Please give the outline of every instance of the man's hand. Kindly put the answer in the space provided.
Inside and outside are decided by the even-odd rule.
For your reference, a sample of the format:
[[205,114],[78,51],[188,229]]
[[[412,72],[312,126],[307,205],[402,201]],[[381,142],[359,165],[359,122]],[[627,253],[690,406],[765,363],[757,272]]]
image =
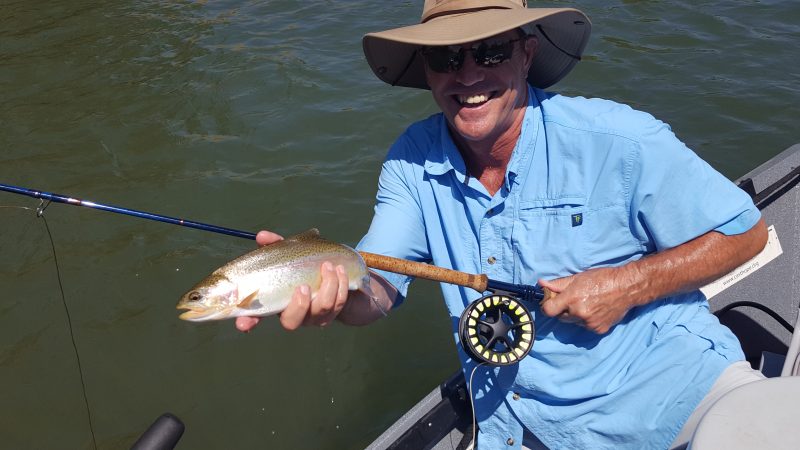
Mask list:
[[566,277],[553,280],[539,280],[539,285],[553,291],[557,295],[542,302],[541,309],[544,314],[567,322],[579,324],[599,334],[603,334],[607,332],[624,317],[628,310],[634,305],[626,290],[630,283],[619,279],[623,272],[615,268],[598,268]]

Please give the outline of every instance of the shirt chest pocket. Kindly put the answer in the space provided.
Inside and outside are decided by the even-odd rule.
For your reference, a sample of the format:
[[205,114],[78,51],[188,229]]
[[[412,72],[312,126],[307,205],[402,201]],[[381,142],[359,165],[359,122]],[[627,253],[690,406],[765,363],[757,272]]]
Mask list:
[[592,267],[617,264],[625,261],[642,250],[640,245],[630,232],[628,216],[624,204],[610,204],[597,207],[588,205],[584,197],[572,196],[552,199],[521,201],[512,234],[512,239],[516,254],[515,275],[520,282],[534,283],[538,277],[553,278],[584,271]]

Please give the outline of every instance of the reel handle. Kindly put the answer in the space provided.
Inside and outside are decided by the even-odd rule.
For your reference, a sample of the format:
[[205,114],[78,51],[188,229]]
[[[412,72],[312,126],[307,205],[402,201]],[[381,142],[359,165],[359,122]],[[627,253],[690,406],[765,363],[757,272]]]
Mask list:
[[371,268],[412,276],[429,280],[447,283],[467,287],[479,292],[486,292],[489,278],[484,274],[476,275],[435,266],[429,264],[365,252],[359,252],[364,260],[367,266]]

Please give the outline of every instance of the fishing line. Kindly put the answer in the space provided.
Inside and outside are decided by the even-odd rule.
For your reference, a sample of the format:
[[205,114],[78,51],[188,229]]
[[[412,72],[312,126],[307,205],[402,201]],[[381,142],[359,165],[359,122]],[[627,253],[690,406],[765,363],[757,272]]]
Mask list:
[[[35,209],[36,217],[42,219],[46,231],[48,236],[52,252],[61,298],[65,313],[71,342],[75,355],[84,403],[86,410],[89,428],[92,439],[93,448],[97,450],[96,436],[93,427],[91,411],[89,405],[81,361],[73,330],[71,317],[66,300],[58,259],[53,237],[47,221],[43,214],[45,209],[49,206],[50,202],[45,203],[44,200],[40,200],[40,205]],[[16,208],[30,211],[34,211],[32,208],[20,206],[0,206],[0,208]]]
[[474,367],[470,375],[469,382],[467,386],[468,391],[470,398],[470,404],[472,412],[472,440],[471,449],[475,449],[476,442],[477,424],[477,420],[475,412],[474,399],[472,390],[473,380],[474,374],[479,367],[489,364],[482,362]]
[[369,297],[378,309],[383,316],[384,317],[388,317],[387,311],[380,304],[377,298],[371,295]]

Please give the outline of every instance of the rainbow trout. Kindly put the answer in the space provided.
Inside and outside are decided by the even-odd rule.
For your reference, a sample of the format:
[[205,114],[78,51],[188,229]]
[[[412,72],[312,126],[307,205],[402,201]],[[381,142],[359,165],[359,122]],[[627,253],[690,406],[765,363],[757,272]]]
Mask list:
[[321,282],[321,266],[325,260],[344,267],[348,277],[350,290],[361,290],[372,297],[367,268],[359,253],[347,246],[322,239],[317,228],[305,232],[257,249],[233,260],[216,270],[186,293],[177,304],[177,309],[188,310],[179,316],[182,320],[195,321],[221,320],[242,316],[266,316],[281,312],[288,304],[296,287],[305,284],[310,285],[312,298],[319,289]]

